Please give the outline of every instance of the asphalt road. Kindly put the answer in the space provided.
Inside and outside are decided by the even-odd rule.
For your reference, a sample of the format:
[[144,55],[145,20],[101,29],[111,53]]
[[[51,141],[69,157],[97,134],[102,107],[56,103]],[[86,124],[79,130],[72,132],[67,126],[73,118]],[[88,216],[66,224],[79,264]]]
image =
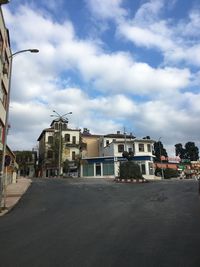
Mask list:
[[196,181],[188,180],[151,182],[146,184],[116,184],[111,181],[97,180],[88,181],[44,179],[45,180],[34,180],[30,188],[14,209],[6,215],[0,218],[0,266],[5,267],[108,267],[200,267],[200,197],[198,193],[198,185]]

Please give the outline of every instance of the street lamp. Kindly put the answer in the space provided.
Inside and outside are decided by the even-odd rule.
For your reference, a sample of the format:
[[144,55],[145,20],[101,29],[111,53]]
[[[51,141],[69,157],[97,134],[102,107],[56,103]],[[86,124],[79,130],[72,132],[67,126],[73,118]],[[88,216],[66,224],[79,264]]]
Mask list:
[[61,148],[62,144],[62,121],[67,122],[68,122],[68,120],[66,116],[67,115],[72,114],[72,112],[69,112],[65,114],[61,115],[56,111],[54,110],[52,111],[56,114],[50,115],[52,117],[56,117],[58,119],[59,123],[59,148],[58,155],[59,153],[58,158],[58,175],[61,176],[62,174],[61,166],[62,158],[62,146]]
[[[15,52],[9,56],[10,61],[9,76],[9,82],[7,98],[6,112],[5,123],[3,134],[3,139],[2,137],[3,142],[2,157],[1,167],[0,180],[0,211],[1,209],[1,205],[3,194],[3,184],[5,183],[4,178],[4,171],[5,159],[7,142],[8,126],[9,111],[10,97],[11,85],[12,67],[12,63],[13,57],[17,55],[18,54],[26,52],[34,53],[38,53],[40,51],[37,49],[25,49],[23,50],[22,50]],[[5,199],[4,201],[4,206],[5,204]]]
[[162,179],[164,179],[164,176],[163,165],[161,153],[161,142],[160,141],[162,137],[161,136],[158,140],[159,146],[160,157],[161,163],[161,167]]

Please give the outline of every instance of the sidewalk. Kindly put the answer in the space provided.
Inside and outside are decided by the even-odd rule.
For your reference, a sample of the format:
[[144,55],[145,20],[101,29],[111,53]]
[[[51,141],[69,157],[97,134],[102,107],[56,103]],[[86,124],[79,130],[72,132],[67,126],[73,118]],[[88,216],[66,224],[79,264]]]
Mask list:
[[[7,186],[6,190],[5,207],[4,209],[3,207],[1,213],[0,211],[0,216],[2,216],[9,211],[15,206],[22,196],[26,191],[30,185],[32,181],[28,178],[18,178],[16,183],[11,184]],[[2,201],[4,204],[4,199]]]

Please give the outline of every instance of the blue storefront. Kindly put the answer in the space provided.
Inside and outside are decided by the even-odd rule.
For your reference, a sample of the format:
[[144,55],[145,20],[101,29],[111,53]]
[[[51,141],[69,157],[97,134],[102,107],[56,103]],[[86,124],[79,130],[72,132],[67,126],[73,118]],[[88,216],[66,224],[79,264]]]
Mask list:
[[[113,178],[118,176],[120,163],[122,161],[126,161],[126,159],[122,157],[98,157],[94,158],[88,158],[82,159],[81,168],[81,177],[86,177],[90,178],[94,177],[99,178]],[[145,178],[154,178],[153,158],[149,156],[135,156],[134,158],[134,162],[136,162],[140,167],[142,173]]]

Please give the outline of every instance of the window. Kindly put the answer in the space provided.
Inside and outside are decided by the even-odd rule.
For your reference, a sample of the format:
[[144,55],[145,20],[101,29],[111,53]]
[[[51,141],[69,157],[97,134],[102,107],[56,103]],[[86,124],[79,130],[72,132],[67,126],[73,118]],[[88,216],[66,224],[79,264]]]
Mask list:
[[0,99],[4,107],[6,107],[6,90],[3,82],[1,82],[0,95]]
[[72,160],[75,160],[75,155],[76,155],[74,150],[73,152],[72,150]]
[[47,152],[47,157],[48,159],[52,159],[53,157],[53,151],[49,150]]
[[104,163],[103,164],[103,175],[114,175],[114,162],[106,162]]
[[3,75],[4,74],[8,75],[9,69],[9,60],[7,55],[5,52],[4,57],[3,71]]
[[128,148],[128,152],[130,153],[133,152],[132,148]]
[[55,123],[54,126],[54,127],[57,131],[59,129],[58,124],[59,123]]
[[139,152],[144,152],[144,144],[141,144],[140,142],[139,147]]
[[65,138],[64,136],[65,142],[70,142],[70,134],[65,134]]
[[106,146],[110,145],[109,144],[109,140],[106,140]]
[[0,53],[2,56],[3,48],[3,38],[1,32],[0,33]]
[[120,144],[118,146],[118,152],[124,152],[124,145]]
[[101,163],[96,163],[96,176],[101,176]]
[[49,144],[53,144],[53,136],[48,136],[48,142]]
[[66,130],[67,129],[67,125],[65,124],[66,123],[62,124],[62,130]]
[[151,152],[151,144],[147,144],[147,151],[150,152]]
[[73,136],[72,139],[72,143],[75,144],[76,144],[76,136]]
[[83,176],[94,176],[94,165],[90,163],[88,164],[83,164]]

